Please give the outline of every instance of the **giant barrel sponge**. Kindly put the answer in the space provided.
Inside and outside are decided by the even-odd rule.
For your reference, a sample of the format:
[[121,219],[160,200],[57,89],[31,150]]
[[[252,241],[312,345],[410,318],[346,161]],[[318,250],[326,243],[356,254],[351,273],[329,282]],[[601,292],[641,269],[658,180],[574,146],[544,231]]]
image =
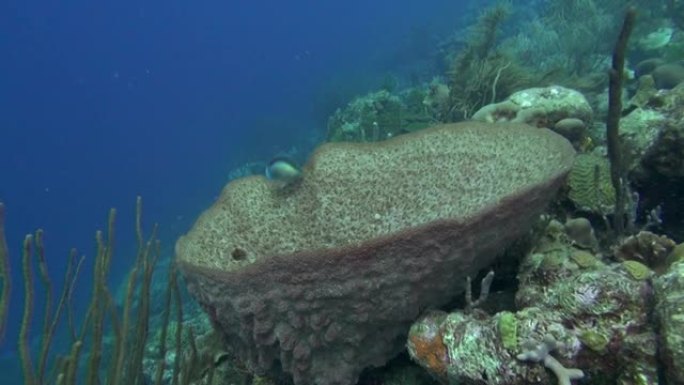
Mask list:
[[259,175],[230,181],[216,202],[200,216],[189,233],[179,239],[176,246],[177,259],[190,291],[206,311],[217,328],[250,369],[258,373],[285,373],[291,375],[295,384],[354,384],[363,368],[382,365],[404,348],[409,327],[423,309],[444,305],[464,288],[465,279],[491,263],[511,241],[525,233],[551,200],[572,165],[575,150],[560,134],[520,124],[467,122],[433,127],[377,143],[333,143],[320,146],[303,169],[303,177],[295,186],[279,187]]

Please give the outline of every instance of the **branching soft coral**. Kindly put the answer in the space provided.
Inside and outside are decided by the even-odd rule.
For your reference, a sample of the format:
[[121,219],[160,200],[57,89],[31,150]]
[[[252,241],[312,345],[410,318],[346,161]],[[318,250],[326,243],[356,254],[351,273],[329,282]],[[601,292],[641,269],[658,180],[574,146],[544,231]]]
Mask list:
[[497,98],[504,98],[517,89],[529,86],[531,82],[531,77],[513,58],[499,50],[497,44],[497,32],[510,13],[509,7],[499,4],[484,11],[474,28],[467,45],[454,60],[449,74],[450,80],[449,84],[450,92],[449,102],[446,106],[448,110],[441,114],[451,121],[467,119],[482,106],[497,101]]
[[558,349],[560,344],[551,336],[547,336],[541,343],[530,342],[525,345],[525,351],[517,355],[517,359],[522,361],[543,362],[546,368],[550,369],[557,376],[559,385],[571,385],[571,380],[584,378],[584,374],[582,370],[573,368],[566,368],[550,354],[554,350]]

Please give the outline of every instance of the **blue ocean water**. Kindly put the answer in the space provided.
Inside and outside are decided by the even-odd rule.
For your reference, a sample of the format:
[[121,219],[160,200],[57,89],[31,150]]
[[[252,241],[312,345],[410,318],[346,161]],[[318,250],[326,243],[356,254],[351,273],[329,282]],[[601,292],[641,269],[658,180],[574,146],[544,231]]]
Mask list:
[[[22,238],[38,228],[44,228],[50,270],[58,288],[70,247],[76,247],[87,257],[84,269],[90,269],[95,249],[94,230],[105,228],[108,208],[118,208],[117,250],[112,269],[112,283],[115,288],[133,263],[133,220],[135,196],[143,195],[145,226],[149,230],[153,221],[160,222],[160,237],[168,256],[175,240],[213,200],[227,180],[230,171],[249,161],[266,161],[277,153],[291,152],[301,159],[325,137],[327,116],[353,96],[374,88],[387,76],[425,80],[427,43],[453,30],[461,22],[467,3],[449,0],[307,1],[278,1],[224,2],[134,1],[96,2],[80,0],[57,2],[8,0],[0,5],[0,200],[7,206],[7,234],[15,287],[11,302],[9,330],[0,351],[4,379],[18,371],[15,343],[22,306],[20,256]],[[74,295],[77,309],[89,300],[88,274],[84,274]]]

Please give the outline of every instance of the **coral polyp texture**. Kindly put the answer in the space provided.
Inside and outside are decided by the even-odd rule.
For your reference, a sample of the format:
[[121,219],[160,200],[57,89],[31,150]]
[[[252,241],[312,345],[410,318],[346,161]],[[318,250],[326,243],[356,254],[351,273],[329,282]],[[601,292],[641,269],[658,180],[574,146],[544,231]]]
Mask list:
[[552,198],[572,165],[575,153],[568,141],[551,131],[513,123],[492,124],[472,122],[437,126],[377,143],[329,143],[318,148],[304,168],[301,182],[282,190],[258,175],[229,182],[213,206],[201,215],[190,232],[178,240],[175,251],[189,289],[250,370],[258,374],[290,375],[295,384],[354,384],[363,368],[382,365],[404,348],[408,330],[423,309],[443,305],[463,290],[466,277],[489,265],[508,243],[525,233]]

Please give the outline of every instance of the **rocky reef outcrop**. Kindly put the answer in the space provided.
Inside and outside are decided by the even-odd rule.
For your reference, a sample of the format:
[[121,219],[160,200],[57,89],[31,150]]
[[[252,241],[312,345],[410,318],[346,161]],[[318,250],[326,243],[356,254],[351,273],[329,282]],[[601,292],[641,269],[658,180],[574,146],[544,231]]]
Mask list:
[[[545,236],[523,260],[518,274],[519,286],[515,300],[515,311],[502,311],[491,315],[478,309],[428,313],[412,326],[407,345],[412,357],[443,383],[479,383],[508,385],[538,383],[570,384],[572,380],[583,378],[588,384],[658,384],[658,332],[650,317],[654,297],[651,283],[654,273],[650,267],[636,259],[640,253],[632,253],[634,240],[628,239],[621,245],[623,262],[611,261],[592,250],[591,242],[580,242],[571,229],[578,224],[552,221],[547,228]],[[678,325],[671,314],[672,306],[682,305],[677,296],[668,295],[659,302],[670,329]],[[670,357],[676,360],[681,354],[681,340],[672,330],[669,334]],[[679,285],[678,280],[670,276],[660,285],[665,292],[668,285]],[[660,243],[647,246],[654,252],[662,247]]]

